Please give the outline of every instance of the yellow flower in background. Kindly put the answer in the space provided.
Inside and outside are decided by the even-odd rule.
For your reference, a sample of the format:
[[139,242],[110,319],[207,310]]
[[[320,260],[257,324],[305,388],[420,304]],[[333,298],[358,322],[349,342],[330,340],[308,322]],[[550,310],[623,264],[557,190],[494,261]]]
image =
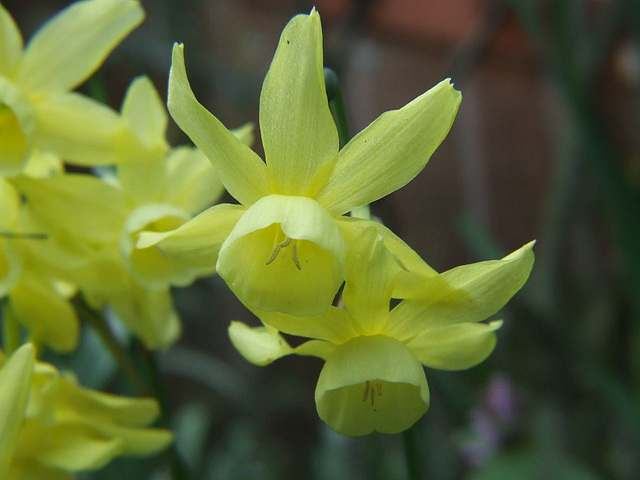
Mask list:
[[[197,266],[180,264],[154,248],[135,249],[138,233],[143,230],[160,232],[175,229],[217,200],[224,191],[216,170],[197,148],[189,147],[170,148],[165,138],[168,114],[149,78],[141,77],[132,82],[125,96],[120,117],[120,130],[131,148],[119,152],[116,174],[106,172],[101,179],[92,175],[72,174],[54,175],[48,178],[34,178],[22,175],[9,179],[25,200],[21,221],[22,231],[45,231],[49,237],[43,241],[23,243],[42,274],[51,270],[51,276],[56,276],[77,287],[91,306],[97,309],[108,306],[124,324],[150,348],[166,348],[176,340],[182,329],[171,298],[170,286],[184,286],[194,281],[197,277],[214,273],[214,265]],[[37,303],[18,303],[10,299],[17,318],[33,332],[33,324],[50,326],[46,310]],[[251,125],[235,130],[241,141],[250,143],[253,139]],[[70,335],[74,330],[57,319],[68,317],[60,314],[56,318],[56,326]],[[39,339],[50,345],[52,336],[40,335]],[[74,325],[77,339],[77,319]]]
[[22,171],[33,147],[54,152],[71,162],[83,165],[110,164],[116,160],[120,125],[117,112],[82,95],[71,91],[92,74],[116,45],[143,19],[144,13],[137,0],[90,0],[76,2],[47,22],[33,37],[24,49],[21,34],[7,10],[0,4],[0,176],[12,176]]
[[0,478],[4,479],[8,478],[9,467],[24,418],[31,387],[31,379],[34,361],[34,353],[33,348],[29,343],[16,351],[9,360],[4,361],[0,352]]
[[149,456],[164,450],[172,442],[172,435],[169,431],[147,427],[158,418],[159,409],[155,399],[134,399],[102,393],[80,387],[72,376],[60,374],[52,365],[33,361],[33,347],[29,344],[21,347],[7,360],[0,351],[0,478],[10,480],[28,479],[35,480],[70,479],[74,473],[99,469],[118,456]]
[[59,282],[47,255],[33,254],[47,244],[48,238],[42,227],[23,223],[20,193],[6,179],[0,178],[0,299],[7,297],[8,305],[4,313],[28,328],[34,341],[41,342],[60,352],[67,352],[74,349],[78,341],[79,327],[77,316],[68,299],[73,291]]
[[[450,129],[462,97],[446,79],[401,109],[383,114],[339,151],[338,134],[328,106],[323,74],[322,34],[319,14],[313,9],[311,14],[295,16],[285,28],[263,86],[260,101],[260,126],[266,162],[239,141],[196,100],[187,80],[182,45],[174,46],[170,77],[168,106],[172,117],[217,168],[223,184],[241,205],[218,205],[204,212],[171,233],[141,233],[138,248],[148,248],[155,245],[169,257],[186,265],[213,266],[243,303],[251,308],[267,311],[280,311],[302,316],[319,314],[328,308],[344,279],[346,252],[355,237],[374,222],[344,217],[345,213],[374,201],[402,187],[420,172]],[[377,229],[384,236],[386,247],[399,257],[407,270],[429,277],[435,274],[416,254],[391,232],[378,224]]]
[[[523,286],[529,275],[534,259],[531,242],[501,260],[476,263],[455,268],[425,281],[419,295],[402,301],[389,312],[389,303],[400,266],[384,247],[382,239],[374,229],[367,229],[358,238],[349,253],[345,286],[343,294],[345,310],[333,306],[324,314],[309,318],[296,317],[279,313],[259,313],[265,326],[252,328],[240,322],[232,322],[228,330],[232,343],[247,360],[258,365],[265,365],[283,356],[291,354],[318,356],[326,361],[317,383],[315,398],[318,414],[328,425],[341,434],[352,436],[365,435],[375,431],[386,433],[398,433],[410,427],[427,411],[429,404],[429,390],[422,365],[437,369],[456,370],[469,368],[484,360],[492,351],[496,342],[495,330],[503,323],[499,320],[481,323],[496,312]],[[277,331],[313,339],[292,349]]]

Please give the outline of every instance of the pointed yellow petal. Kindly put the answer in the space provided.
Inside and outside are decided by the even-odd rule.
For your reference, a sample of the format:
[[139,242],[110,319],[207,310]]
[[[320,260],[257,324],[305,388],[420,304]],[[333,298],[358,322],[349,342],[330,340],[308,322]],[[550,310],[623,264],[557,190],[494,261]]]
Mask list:
[[457,370],[466,369],[474,366],[486,359],[493,350],[496,343],[496,336],[494,331],[502,326],[502,321],[494,321],[488,324],[478,323],[463,323],[443,326],[425,330],[408,342],[407,346],[425,366],[443,370]]
[[36,116],[31,104],[28,99],[16,86],[0,75],[0,176],[13,176],[21,171],[28,159],[31,147],[32,135],[36,126]]
[[461,93],[454,89],[449,80],[445,80],[434,87],[399,110],[390,111],[383,114],[351,140],[340,152],[334,171],[325,186],[315,198],[335,214],[343,214],[381,198],[405,185],[423,169],[432,154],[444,139],[451,127],[461,101]]
[[26,344],[18,349],[0,368],[0,478],[6,478],[7,472],[23,421],[31,386],[31,381],[34,358],[34,350],[32,344]]
[[236,138],[242,143],[250,147],[255,141],[255,126],[253,123],[249,122],[235,129],[231,129],[231,131]]
[[152,150],[159,155],[163,155],[167,152],[169,147],[166,141],[165,136],[168,120],[166,109],[153,84],[148,77],[143,76],[135,79],[128,88],[122,107],[122,116],[137,138],[145,148]]
[[14,179],[14,184],[24,196],[30,213],[51,232],[62,231],[63,233],[100,243],[118,242],[128,209],[124,196],[120,190],[93,176],[78,174],[66,174],[66,175],[44,179],[33,179],[22,177]]
[[0,178],[0,211],[2,214],[0,217],[0,298],[4,297],[16,283],[22,271],[22,240],[17,238],[11,238],[2,235],[2,232],[7,233],[15,232],[18,233],[18,218],[20,203],[20,198],[18,192],[4,179]]
[[157,400],[149,398],[132,398],[109,394],[81,387],[77,383],[65,378],[57,383],[56,398],[62,408],[57,417],[65,421],[78,420],[85,418],[97,423],[109,423],[131,427],[135,426],[140,427],[147,426],[156,420],[160,412]]
[[534,242],[530,242],[501,260],[481,262],[458,267],[443,273],[440,278],[449,286],[443,290],[439,285],[432,285],[427,282],[420,296],[403,301],[390,313],[389,333],[399,339],[409,339],[425,330],[439,326],[468,322],[476,322],[484,320],[498,311],[525,283],[533,266],[534,256],[532,249]]
[[22,53],[22,36],[13,19],[7,10],[0,4],[0,75],[7,77],[11,77],[14,69],[20,60]]
[[135,245],[139,232],[143,230],[149,231],[162,232],[173,230],[186,222],[190,218],[185,212],[169,205],[163,204],[147,204],[134,210],[125,223],[120,242],[120,249],[125,263],[137,281],[148,288],[161,289],[167,288],[171,285],[184,286],[193,282],[201,270],[180,264],[157,248],[136,249]]
[[353,320],[356,329],[360,335],[373,335],[381,333],[386,326],[389,316],[389,304],[394,283],[397,275],[401,269],[384,245],[383,239],[374,228],[367,228],[355,239],[348,251],[347,260],[346,283],[343,292],[343,300],[346,309]]
[[167,159],[168,176],[171,180],[165,196],[165,201],[192,214],[198,213],[219,200],[225,190],[217,171],[200,150],[188,147],[180,147],[172,151]]
[[50,150],[61,156],[68,162],[86,166],[115,164],[120,158],[119,150],[125,149],[118,144],[123,133],[121,122],[116,112],[108,107],[78,93],[67,93],[51,96],[34,104],[37,117],[37,127],[33,136],[34,144],[43,149]]
[[199,268],[202,273],[213,273],[221,246],[238,221],[245,212],[245,208],[239,205],[221,204],[210,208],[193,218],[177,229],[166,233],[141,232],[136,246],[140,249],[157,248],[165,255],[184,267],[190,267]]
[[181,326],[179,318],[173,307],[173,302],[169,290],[152,290],[133,284],[125,290],[116,295],[111,295],[108,300],[109,305],[121,321],[136,335],[142,340],[149,349],[165,349],[172,345],[178,338],[181,332]]
[[290,315],[278,312],[268,312],[257,310],[252,310],[254,314],[260,318],[264,323],[284,333],[304,337],[323,340],[337,344],[343,343],[357,335],[352,320],[347,312],[343,309],[331,306],[328,310],[320,315],[303,317]]
[[180,127],[202,151],[219,171],[220,178],[231,195],[244,205],[251,205],[260,198],[270,193],[269,178],[266,165],[252,150],[240,141],[215,117],[196,100],[188,81],[184,61],[183,46],[176,44],[173,49],[173,58],[169,81],[168,107],[172,117]]
[[54,91],[59,92],[71,90],[81,83],[94,72],[118,43],[143,20],[144,13],[138,1],[132,0],[91,0],[72,4],[45,24],[28,43],[17,76],[18,83],[27,91]]
[[282,33],[277,50],[263,85],[260,100],[260,128],[267,164],[276,184],[278,194],[303,195],[318,171],[338,153],[338,133],[329,109],[325,88],[323,69],[322,35],[320,17],[315,8],[310,15],[298,15],[291,20]]
[[34,275],[23,276],[10,293],[10,306],[17,319],[27,327],[34,339],[47,345],[59,352],[70,352],[76,347],[79,335],[79,320],[68,299],[63,296],[53,288],[39,279]]
[[327,310],[344,278],[345,245],[342,235],[334,218],[314,200],[306,197],[271,195],[261,199],[249,208],[236,225],[221,247],[216,270],[242,302],[249,307],[267,311],[278,311],[299,316],[317,315]]
[[87,470],[95,470],[103,467],[114,458],[123,453],[123,442],[117,438],[109,438],[89,426],[80,424],[57,424],[49,425],[38,419],[28,419],[22,429],[19,447],[21,455],[35,459],[44,465],[70,471]]
[[375,431],[383,433],[398,433],[409,428],[427,411],[429,404],[429,392],[423,368],[416,357],[405,345],[394,339],[386,336],[378,335],[357,337],[338,347],[328,359],[320,375],[315,393],[316,406],[320,418],[340,434],[351,436],[366,435]]
[[293,350],[276,330],[263,327],[250,327],[242,322],[236,321],[232,321],[228,328],[228,332],[231,342],[239,353],[249,362],[259,366],[264,366],[269,364],[277,359],[290,354]]
[[250,327],[242,322],[232,321],[228,329],[228,333],[232,343],[238,352],[249,362],[259,366],[265,366],[284,356],[292,354],[325,358],[333,351],[334,347],[329,342],[314,340],[306,342],[295,348],[291,348],[277,330],[265,327]]
[[421,288],[424,281],[428,279],[437,278],[438,274],[407,244],[390,230],[380,223],[371,220],[349,217],[338,217],[338,222],[347,244],[352,245],[358,236],[367,228],[373,228],[383,239],[384,245],[402,267],[403,271],[398,272],[393,291],[393,298],[406,298],[416,294]]

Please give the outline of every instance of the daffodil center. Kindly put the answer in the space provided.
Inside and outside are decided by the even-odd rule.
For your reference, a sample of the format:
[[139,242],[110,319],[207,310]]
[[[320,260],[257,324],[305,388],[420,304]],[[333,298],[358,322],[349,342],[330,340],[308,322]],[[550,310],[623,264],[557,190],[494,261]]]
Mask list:
[[[280,228],[278,228],[274,237],[274,244],[270,255],[264,265],[270,265],[278,256],[281,250],[290,246],[291,246],[291,254],[292,260],[297,269],[301,271],[301,266],[299,260],[298,251],[300,240],[295,240],[285,235]],[[285,239],[282,239],[283,235]]]
[[381,397],[382,395],[382,381],[378,379],[374,380],[369,380],[365,382],[363,395],[362,402],[366,402],[369,398],[371,406],[374,406],[376,396]]

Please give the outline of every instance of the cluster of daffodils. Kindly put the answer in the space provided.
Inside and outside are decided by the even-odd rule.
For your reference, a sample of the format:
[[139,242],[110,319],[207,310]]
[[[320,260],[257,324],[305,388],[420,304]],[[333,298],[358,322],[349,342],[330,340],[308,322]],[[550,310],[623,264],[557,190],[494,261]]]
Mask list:
[[72,478],[73,472],[100,469],[112,459],[120,455],[145,456],[163,449],[170,444],[173,435],[165,430],[147,428],[159,414],[157,402],[147,399],[130,399],[97,392],[79,387],[72,375],[59,373],[52,365],[34,361],[34,348],[30,343],[19,348],[8,360],[0,351],[0,462],[0,478],[9,480],[32,479],[55,480]]
[[[266,162],[245,146],[196,100],[187,80],[182,45],[175,45],[169,83],[168,107],[173,118],[216,167],[224,186],[240,205],[215,205],[174,230],[162,233],[140,232],[137,248],[157,248],[177,263],[194,267],[213,266],[239,299],[264,323],[259,328],[232,321],[228,332],[235,347],[249,361],[263,366],[287,354],[318,356],[326,362],[318,380],[315,396],[318,415],[338,433],[357,436],[373,432],[398,433],[410,427],[427,411],[430,396],[422,365],[440,369],[466,369],[484,360],[494,348],[501,321],[482,322],[499,310],[523,286],[533,265],[532,241],[503,259],[464,266],[438,274],[399,238],[378,222],[344,215],[401,188],[418,174],[450,130],[462,97],[446,79],[401,109],[384,113],[340,150],[337,130],[329,109],[323,74],[320,15],[314,10],[308,15],[295,16],[285,28],[262,89],[260,100],[260,127]],[[311,339],[292,349],[279,332]],[[343,282],[342,307],[331,306]],[[400,302],[390,310],[392,298]]]
[[[149,455],[165,448],[172,439],[167,431],[148,428],[159,412],[154,400],[121,398],[81,388],[71,376],[34,359],[43,348],[70,353],[77,345],[80,328],[76,302],[117,319],[149,349],[168,349],[180,335],[180,323],[169,288],[186,286],[199,277],[217,273],[241,301],[262,321],[259,327],[232,322],[228,330],[232,343],[247,360],[262,366],[288,354],[316,356],[326,361],[314,395],[319,416],[342,435],[401,432],[415,423],[429,407],[429,393],[423,367],[465,369],[483,361],[493,350],[500,321],[488,321],[525,283],[533,264],[532,242],[501,260],[464,266],[439,274],[431,268],[404,242],[380,223],[348,214],[404,186],[422,170],[451,127],[462,98],[447,79],[399,110],[384,113],[341,149],[325,90],[320,18],[316,11],[294,17],[284,30],[261,92],[259,121],[265,161],[249,148],[254,139],[251,125],[230,131],[198,102],[188,83],[182,44],[174,46],[167,104],[172,117],[197,146],[170,147],[165,137],[168,116],[160,96],[145,76],[132,81],[119,112],[71,90],[89,78],[110,52],[145,16],[137,0],[84,0],[71,5],[40,29],[26,46],[9,13],[0,4],[0,292],[5,352],[0,354],[0,478],[69,479],[75,472],[100,468],[117,455]],[[294,348],[287,344],[281,333],[310,339]],[[226,189],[239,203],[213,205]],[[19,347],[24,332],[31,342]]]

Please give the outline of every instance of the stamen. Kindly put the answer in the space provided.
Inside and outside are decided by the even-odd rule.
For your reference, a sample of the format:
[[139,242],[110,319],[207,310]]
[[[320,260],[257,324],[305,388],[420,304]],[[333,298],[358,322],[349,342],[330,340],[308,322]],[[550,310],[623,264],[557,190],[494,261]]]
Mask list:
[[374,404],[375,395],[374,394],[374,388],[375,387],[371,386],[370,390],[371,406],[375,405]]
[[[289,237],[285,237],[285,239],[281,242],[279,242],[281,233],[279,230],[276,234],[274,241],[274,246],[269,257],[265,263],[265,265],[269,265],[274,262],[278,255],[281,249],[285,248],[292,244],[293,239]],[[301,270],[301,265],[299,260],[298,251],[298,245],[301,240],[297,240],[293,243],[292,250],[292,258],[293,262],[298,270]]]
[[369,388],[369,381],[366,381],[362,400],[364,403],[367,399],[368,398],[370,389]]
[[292,258],[293,262],[298,270],[301,270],[301,267],[298,256],[298,244],[299,240],[296,240],[292,247]]
[[292,240],[290,237],[286,237],[284,241],[279,244],[279,245],[281,248],[285,248],[290,245]]
[[265,263],[265,265],[269,265],[270,264],[276,259],[281,248],[281,246],[280,245],[276,245],[276,246],[272,251],[269,258],[268,259]]
[[377,382],[377,390],[378,396],[382,396],[382,383],[379,379]]

